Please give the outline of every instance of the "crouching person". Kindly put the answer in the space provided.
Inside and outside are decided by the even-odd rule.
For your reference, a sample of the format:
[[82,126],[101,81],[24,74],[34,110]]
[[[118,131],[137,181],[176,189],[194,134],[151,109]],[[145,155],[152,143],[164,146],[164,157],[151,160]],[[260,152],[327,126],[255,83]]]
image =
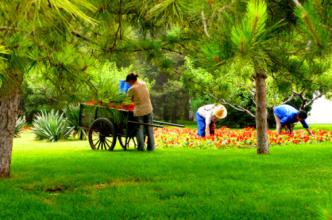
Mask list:
[[197,112],[196,113],[196,117],[198,129],[198,136],[203,137],[209,137],[209,136],[214,134],[215,124],[216,120],[225,118],[227,116],[227,112],[226,108],[222,105],[208,104],[210,105],[205,105],[199,108]]
[[283,104],[284,105],[275,106],[273,110],[276,123],[276,129],[278,136],[284,126],[289,132],[291,134],[293,130],[294,124],[294,123],[299,122],[300,122],[310,135],[312,135],[312,133],[308,125],[305,120],[307,117],[307,113],[304,111],[299,111],[293,107],[289,105]]
[[[134,102],[135,106],[134,111],[134,116],[138,122],[152,124],[153,119],[152,118],[152,114],[153,110],[148,89],[146,85],[143,81],[138,82],[137,79],[138,75],[133,73],[127,74],[126,80],[131,86],[128,91],[128,95],[130,99]],[[147,150],[152,152],[155,148],[155,143],[153,130],[152,126],[143,125],[139,125],[137,136],[136,135],[138,147],[136,148],[140,151],[144,151],[145,130],[148,139],[147,144]]]

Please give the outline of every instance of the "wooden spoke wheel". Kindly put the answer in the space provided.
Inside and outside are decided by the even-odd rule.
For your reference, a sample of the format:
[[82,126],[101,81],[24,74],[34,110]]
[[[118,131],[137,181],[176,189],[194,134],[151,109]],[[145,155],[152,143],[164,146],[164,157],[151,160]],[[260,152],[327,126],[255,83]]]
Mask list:
[[115,130],[114,126],[112,122],[106,118],[99,118],[94,121],[90,127],[88,135],[90,146],[93,150],[113,150],[116,143],[116,139]]
[[135,137],[128,137],[127,140],[125,136],[118,136],[118,139],[121,146],[124,150],[131,149],[136,149],[137,145]]

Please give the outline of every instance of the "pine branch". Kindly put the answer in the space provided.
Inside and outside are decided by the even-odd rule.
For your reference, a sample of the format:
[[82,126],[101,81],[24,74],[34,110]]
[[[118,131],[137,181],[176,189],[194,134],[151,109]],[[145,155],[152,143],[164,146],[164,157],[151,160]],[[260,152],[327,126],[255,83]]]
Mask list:
[[255,114],[251,112],[251,111],[247,109],[242,107],[243,106],[236,106],[230,103],[223,99],[221,100],[222,104],[223,104],[227,105],[231,107],[236,110],[243,112],[245,112],[251,116],[251,117],[256,118]]
[[285,104],[289,102],[294,99],[295,95],[294,91],[293,93],[292,91],[292,95],[286,99],[286,100],[281,103],[281,104]]
[[251,116],[251,117],[256,118],[255,114],[253,113],[249,110],[241,106],[230,104],[232,103],[228,102],[224,99],[219,99],[213,95],[211,94],[206,94],[209,96],[214,99],[218,102],[222,104],[227,105],[238,111],[243,112],[245,112]]
[[294,4],[298,7],[302,7],[301,3],[297,0],[293,0]]
[[303,90],[300,92],[293,91],[291,96],[286,99],[282,104],[285,104],[289,102],[295,98],[297,95],[300,98],[302,103],[300,109],[304,109],[309,106],[315,101],[323,96],[323,93],[317,91],[314,97],[310,99],[306,98],[305,95],[305,90]]
[[255,101],[256,94],[254,89],[250,89],[248,90],[251,95],[250,98],[255,105],[256,105],[256,99]]
[[319,92],[318,93],[320,94],[318,94],[308,102],[305,104],[303,108],[305,108],[309,106],[315,101],[323,96],[323,94]]
[[299,18],[302,19],[306,27],[311,34],[313,38],[316,43],[317,47],[320,48],[322,47],[321,39],[320,39],[319,35],[315,29],[314,24],[308,12],[307,11],[298,0],[293,0],[294,4],[302,11],[302,16]]
[[78,32],[76,31],[71,31],[71,34],[88,42],[92,42],[90,38],[89,40],[89,38],[84,36]]
[[233,0],[231,2],[226,5],[223,6],[215,11],[214,10],[211,16],[211,20],[215,20],[214,19],[216,15],[224,13],[227,9],[231,9],[234,5],[236,2],[237,1]]
[[[121,52],[125,51],[126,52],[141,52],[155,50],[155,48],[140,48],[132,49],[120,48],[116,48],[112,50],[114,51]],[[174,50],[169,48],[163,47],[161,47],[160,50],[163,50],[178,54],[182,56],[185,55],[182,52]]]
[[118,35],[121,40],[122,38],[122,30],[121,32],[122,26],[122,0],[120,0],[119,3],[118,20],[118,27],[114,37],[114,41],[112,47],[110,49],[111,54],[112,52],[116,47],[118,38]]
[[205,15],[203,10],[202,9],[201,14],[202,20],[204,32],[207,37],[210,38],[210,36],[208,32],[207,23]]
[[0,31],[22,31],[22,30],[15,27],[1,26],[0,27]]

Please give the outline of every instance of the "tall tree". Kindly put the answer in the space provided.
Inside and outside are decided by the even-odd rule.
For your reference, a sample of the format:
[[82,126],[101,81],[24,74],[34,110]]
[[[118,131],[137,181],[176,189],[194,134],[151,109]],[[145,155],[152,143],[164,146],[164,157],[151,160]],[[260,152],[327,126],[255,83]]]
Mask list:
[[[65,61],[53,63],[53,52],[61,50],[68,42],[68,38],[73,35],[74,30],[79,24],[78,20],[84,21],[88,24],[92,24],[96,22],[84,12],[89,11],[94,11],[95,7],[86,0],[77,0],[73,1],[67,0],[3,0],[0,5],[0,18],[2,26],[0,28],[0,45],[3,45],[5,49],[5,53],[2,57],[0,67],[1,67],[0,78],[1,82],[0,86],[0,177],[8,177],[10,174],[10,168],[12,152],[13,136],[17,113],[22,82],[25,73],[34,65],[39,62],[47,63],[47,67],[55,66],[58,67],[65,67]],[[57,57],[59,61],[62,57]]]
[[[295,57],[303,62],[308,64],[310,70],[317,68],[318,59],[325,61],[324,55],[330,53],[329,30],[330,24],[326,18],[329,17],[330,9],[327,5],[323,5],[318,1],[308,1],[303,7],[298,1],[294,0],[295,5],[291,6],[287,5],[291,12],[290,18],[286,18],[280,17],[280,14],[289,13],[289,10],[285,12],[279,13],[275,11],[273,3],[266,4],[263,0],[250,0],[247,5],[246,14],[239,24],[234,26],[231,33],[231,39],[233,43],[243,65],[252,66],[254,74],[248,76],[254,78],[255,82],[256,112],[257,144],[257,152],[261,154],[269,153],[267,130],[267,113],[266,106],[267,102],[266,95],[267,90],[266,81],[270,74],[287,69],[288,74],[295,76],[296,72],[284,67],[293,62]],[[310,71],[302,71],[300,75],[302,74],[302,83],[305,74]],[[314,72],[310,72],[311,80],[314,76]],[[318,68],[320,73],[325,71],[321,68]],[[284,19],[281,24],[280,19]],[[297,14],[297,21],[295,16]],[[279,65],[283,62],[285,64]],[[268,11],[268,5],[270,10]]]
[[268,31],[266,27],[266,23],[268,18],[267,5],[262,1],[250,0],[247,6],[247,12],[245,17],[239,25],[235,26],[232,30],[232,40],[242,58],[243,59],[253,66],[255,72],[253,76],[255,80],[256,96],[256,118],[257,140],[257,152],[263,154],[268,153],[268,137],[267,133],[268,129],[267,119],[266,98],[266,83],[265,81],[267,77],[266,69],[268,56],[266,51],[269,49],[268,39]]

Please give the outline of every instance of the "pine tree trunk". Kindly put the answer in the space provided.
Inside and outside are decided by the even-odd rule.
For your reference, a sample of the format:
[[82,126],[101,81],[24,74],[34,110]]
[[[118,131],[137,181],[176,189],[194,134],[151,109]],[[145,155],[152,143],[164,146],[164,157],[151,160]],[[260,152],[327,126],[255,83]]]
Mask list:
[[171,121],[172,123],[176,123],[177,119],[178,111],[178,106],[176,105],[176,101],[174,100],[175,105],[174,105],[172,110]]
[[169,104],[167,99],[165,95],[163,97],[163,102],[162,106],[163,104],[163,109],[162,118],[164,121],[168,121],[169,119]]
[[256,86],[256,121],[257,143],[257,153],[260,154],[269,154],[268,135],[267,112],[266,105],[266,81],[265,83],[266,76],[264,71],[260,70],[256,72],[255,80]]
[[184,107],[183,112],[184,110],[183,115],[183,119],[186,120],[190,120],[190,107],[189,103],[190,105],[189,98],[189,97],[186,93],[185,98]]
[[4,97],[0,98],[0,177],[9,177],[10,173],[10,166],[11,162],[12,150],[13,140],[17,114],[19,102],[19,94],[17,88],[13,93]]

